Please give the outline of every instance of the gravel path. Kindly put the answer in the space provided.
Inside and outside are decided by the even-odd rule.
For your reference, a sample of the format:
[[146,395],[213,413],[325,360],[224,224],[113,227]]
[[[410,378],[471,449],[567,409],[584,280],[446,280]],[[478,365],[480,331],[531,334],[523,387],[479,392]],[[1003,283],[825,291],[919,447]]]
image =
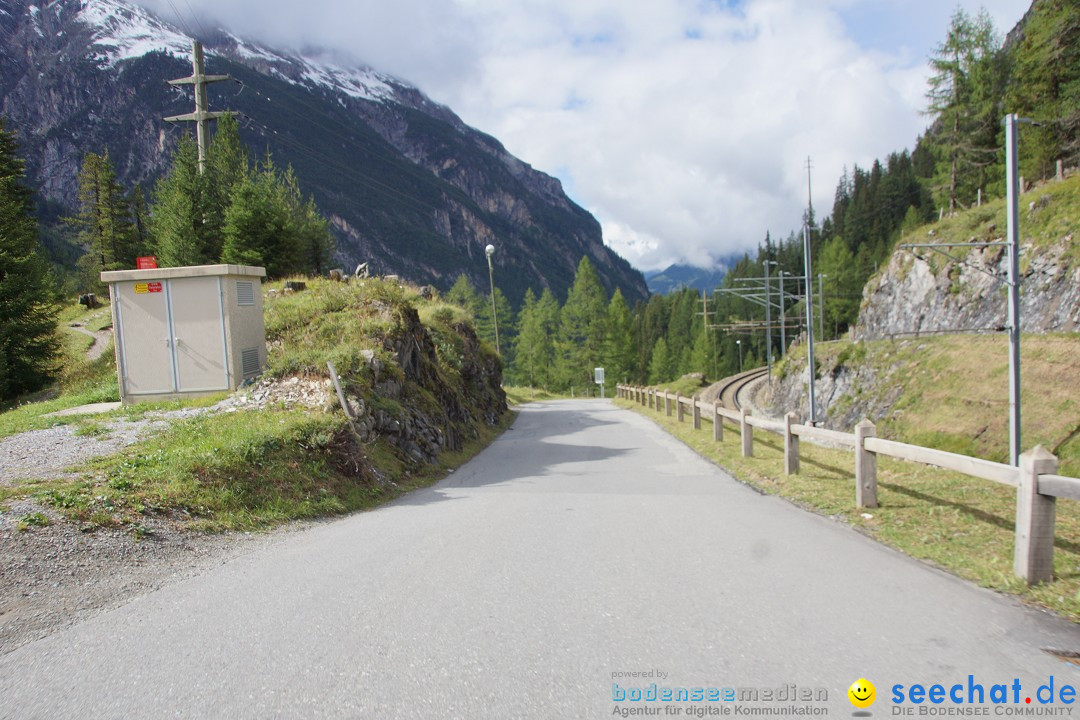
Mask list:
[[142,419],[131,421],[124,419],[102,420],[99,425],[107,431],[101,434],[79,434],[80,425],[75,424],[58,426],[16,434],[0,439],[0,486],[12,486],[18,479],[46,479],[71,475],[69,468],[93,458],[113,454],[149,435],[166,430],[172,421],[180,420],[213,411],[215,408],[186,408],[179,410],[149,413]]
[[[146,519],[147,536],[137,541],[127,529],[115,529],[86,533],[30,500],[15,502],[8,512],[0,513],[0,655],[107,610],[113,609],[162,587],[201,574],[236,557],[276,543],[315,523],[297,524],[266,533],[199,534],[180,529],[176,523],[158,519]],[[38,511],[53,519],[52,525],[20,531],[17,526],[19,517]]]
[[[0,505],[0,656],[24,644],[187,577],[194,576],[239,555],[258,548],[309,524],[293,524],[290,528],[259,534],[204,534],[183,530],[179,522],[150,517],[144,522],[145,537],[137,540],[129,529],[107,529],[85,534],[53,510],[27,498]],[[0,486],[12,486],[26,479],[49,479],[72,475],[70,468],[94,457],[112,454],[146,436],[167,429],[172,422],[210,411],[207,407],[152,413],[137,421],[115,419],[99,421],[106,434],[77,434],[78,425],[64,425],[0,438]],[[19,520],[37,512],[49,519],[50,525],[19,530]]]
[[[180,580],[200,574],[235,557],[288,537],[317,523],[296,523],[265,533],[204,534],[185,530],[179,521],[147,517],[143,522],[144,537],[137,540],[128,527],[85,533],[50,508],[26,497],[0,506],[0,656],[34,640]],[[280,381],[269,379],[234,394],[214,406],[148,413],[134,421],[114,417],[95,420],[104,432],[87,432],[74,423],[0,438],[0,487],[11,487],[28,480],[43,480],[73,476],[72,468],[92,458],[113,454],[149,435],[165,431],[172,423],[206,413],[256,410],[270,403],[319,408],[330,403],[329,380],[291,378]],[[50,525],[19,530],[20,519],[38,513],[48,518]],[[103,349],[109,344],[104,340],[94,345]]]
[[124,420],[114,420],[101,423],[107,429],[107,433],[99,435],[78,435],[79,425],[62,425],[51,428],[26,432],[0,439],[0,486],[13,486],[17,480],[32,478],[45,479],[68,475],[67,468],[93,458],[112,454],[138,441],[145,433],[164,430],[169,424],[163,420],[142,420],[131,422]]
[[93,333],[78,323],[73,323],[69,327],[76,331],[91,337],[94,341],[87,353],[87,359],[92,361],[101,356],[109,345],[109,341],[112,336],[112,331],[110,327]]

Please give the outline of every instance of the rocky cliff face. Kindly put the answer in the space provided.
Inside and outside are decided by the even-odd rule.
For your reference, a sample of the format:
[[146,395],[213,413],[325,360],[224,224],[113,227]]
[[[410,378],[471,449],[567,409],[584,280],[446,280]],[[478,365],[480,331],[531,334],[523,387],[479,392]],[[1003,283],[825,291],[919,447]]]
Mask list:
[[[926,249],[896,250],[887,267],[867,284],[857,326],[853,334],[857,340],[943,332],[989,332],[1005,330],[1007,313],[1006,279],[1008,258],[1006,248],[1000,245],[969,249],[961,246],[941,248],[954,258]],[[1080,265],[1077,261],[1074,234],[1080,227],[1075,198],[1080,188],[1080,176],[1026,194],[1020,211],[1021,245],[1021,328],[1024,333],[1073,332],[1080,328]],[[1004,242],[1004,208],[995,206],[971,211],[933,227],[921,238],[904,238],[906,243],[981,242]]]
[[[446,288],[463,272],[479,286],[487,285],[484,245],[496,243],[496,278],[511,300],[518,300],[527,287],[546,287],[563,297],[583,254],[592,260],[609,291],[618,286],[630,301],[648,296],[643,276],[603,244],[599,223],[564,194],[560,182],[508,154],[498,141],[465,125],[450,109],[433,102],[417,89],[367,68],[359,68],[320,52],[287,53],[252,43],[219,29],[204,37],[208,73],[231,75],[235,82],[213,84],[207,88],[212,109],[237,111],[243,120],[245,140],[256,150],[272,149],[276,162],[293,164],[304,191],[313,194],[339,236],[339,262],[348,268],[369,260],[374,270]],[[123,0],[55,0],[40,8],[27,0],[0,0],[0,109],[20,135],[30,178],[44,197],[72,207],[82,155],[108,149],[123,184],[152,183],[165,166],[180,129],[160,118],[192,111],[191,89],[168,86],[167,80],[190,75],[190,37]]]

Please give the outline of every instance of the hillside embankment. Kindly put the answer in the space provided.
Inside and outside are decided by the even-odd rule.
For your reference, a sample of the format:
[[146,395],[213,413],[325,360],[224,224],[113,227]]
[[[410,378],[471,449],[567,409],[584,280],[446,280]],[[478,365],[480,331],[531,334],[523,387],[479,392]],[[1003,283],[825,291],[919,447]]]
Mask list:
[[[854,336],[858,340],[933,333],[1001,331],[1006,327],[1007,303],[1004,281],[1007,275],[1008,252],[1004,245],[965,247],[974,243],[1003,243],[1006,239],[1006,207],[1003,198],[919,229],[902,238],[899,245],[942,244],[941,248],[898,248],[887,265],[867,283]],[[1080,245],[1075,241],[1080,230],[1080,174],[1062,180],[1046,182],[1021,196],[1019,213],[1021,296],[1021,327],[1024,333],[1074,332],[1080,329]]]
[[[84,343],[71,343],[72,354],[57,396],[0,414],[0,479],[0,653],[151,590],[276,541],[278,537],[334,515],[372,507],[439,478],[488,444],[511,420],[502,386],[501,361],[491,348],[478,340],[462,309],[439,302],[432,292],[377,279],[348,283],[306,279],[307,291],[286,293],[281,282],[264,287],[268,365],[261,379],[229,396],[123,408],[101,415],[52,416],[51,412],[86,402],[117,398],[113,352],[86,360]],[[61,434],[60,443],[88,449],[87,454],[62,469],[42,458]],[[326,363],[335,365],[352,419],[342,411]],[[270,533],[250,533],[285,526]]]

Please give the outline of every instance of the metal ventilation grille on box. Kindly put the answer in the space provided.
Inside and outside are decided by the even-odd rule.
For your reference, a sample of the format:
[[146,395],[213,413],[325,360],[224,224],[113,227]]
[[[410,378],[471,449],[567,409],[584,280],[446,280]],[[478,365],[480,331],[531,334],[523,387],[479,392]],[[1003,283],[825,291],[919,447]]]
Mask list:
[[241,352],[242,371],[245,378],[258,374],[260,369],[259,364],[259,352],[257,347],[243,349]]
[[239,306],[251,306],[255,304],[254,291],[254,284],[251,282],[237,282],[236,288],[237,290],[237,302]]

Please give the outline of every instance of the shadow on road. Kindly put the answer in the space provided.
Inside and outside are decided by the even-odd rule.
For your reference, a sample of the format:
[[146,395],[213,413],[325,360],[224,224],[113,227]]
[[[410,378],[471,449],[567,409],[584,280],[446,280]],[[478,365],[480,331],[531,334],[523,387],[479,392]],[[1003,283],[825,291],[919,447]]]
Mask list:
[[587,402],[559,401],[529,405],[522,408],[516,422],[483,453],[490,457],[475,459],[430,488],[412,493],[395,501],[394,505],[422,505],[438,501],[457,499],[447,494],[447,490],[492,486],[517,480],[555,475],[566,478],[577,476],[594,476],[603,471],[598,466],[637,448],[626,437],[607,433],[600,442],[594,434],[588,441],[580,437],[582,432],[621,424],[616,420],[605,419],[605,415],[617,413],[618,409],[598,401],[591,408]]

